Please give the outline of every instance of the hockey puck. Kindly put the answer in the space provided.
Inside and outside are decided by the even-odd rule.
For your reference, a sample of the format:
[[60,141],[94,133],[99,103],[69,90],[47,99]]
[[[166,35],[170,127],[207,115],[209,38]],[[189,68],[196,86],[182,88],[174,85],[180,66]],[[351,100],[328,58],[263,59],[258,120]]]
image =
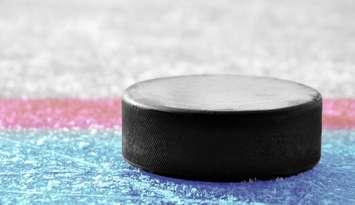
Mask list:
[[122,100],[123,122],[122,126],[123,138],[122,144],[124,158],[131,164],[147,171],[163,175],[182,178],[219,181],[240,180],[251,178],[258,178],[265,179],[293,175],[311,168],[316,165],[320,158],[321,150],[321,129],[322,99],[320,93],[314,89],[304,85],[290,81],[271,78],[230,75],[193,75],[154,79],[137,83],[126,89]]

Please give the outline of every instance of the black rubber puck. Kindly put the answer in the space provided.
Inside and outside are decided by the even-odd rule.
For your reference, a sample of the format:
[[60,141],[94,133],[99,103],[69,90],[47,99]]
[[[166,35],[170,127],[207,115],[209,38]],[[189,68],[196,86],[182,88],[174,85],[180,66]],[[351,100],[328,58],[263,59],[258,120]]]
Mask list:
[[320,93],[314,89],[304,85],[289,81],[270,78],[229,75],[192,75],[157,79],[140,82],[131,86],[125,91],[122,102],[123,110],[123,156],[131,164],[148,171],[163,175],[184,178],[219,181],[240,180],[251,178],[271,178],[292,175],[311,168],[319,161],[321,152],[321,125],[322,101]]

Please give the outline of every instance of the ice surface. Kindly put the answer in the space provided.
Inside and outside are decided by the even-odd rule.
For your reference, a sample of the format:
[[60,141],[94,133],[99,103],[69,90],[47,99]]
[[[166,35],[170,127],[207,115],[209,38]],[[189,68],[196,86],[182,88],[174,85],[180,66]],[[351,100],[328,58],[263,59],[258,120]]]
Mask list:
[[127,164],[123,159],[121,153],[121,135],[119,131],[107,130],[50,130],[9,130],[0,132],[0,204],[28,203],[43,204],[51,203],[66,204],[134,204],[141,203],[164,204],[168,203],[181,204],[198,204],[202,203],[213,204],[228,204],[232,203],[251,204],[351,204],[355,204],[355,132],[347,130],[332,131],[327,129],[324,133],[322,157],[319,165],[310,171],[288,178],[265,181],[256,181],[236,183],[227,183],[205,182],[175,179],[156,175],[141,171]]
[[139,0],[120,1],[114,0],[35,0],[29,1],[13,0],[0,0],[0,60],[0,76],[1,88],[0,97],[104,97],[121,96],[123,89],[137,81],[158,77],[187,74],[217,73],[257,75],[270,76],[298,81],[319,89],[325,97],[355,97],[355,56],[354,0],[300,0],[294,1],[274,0],[270,1],[194,0],[190,1],[160,0],[143,1]]

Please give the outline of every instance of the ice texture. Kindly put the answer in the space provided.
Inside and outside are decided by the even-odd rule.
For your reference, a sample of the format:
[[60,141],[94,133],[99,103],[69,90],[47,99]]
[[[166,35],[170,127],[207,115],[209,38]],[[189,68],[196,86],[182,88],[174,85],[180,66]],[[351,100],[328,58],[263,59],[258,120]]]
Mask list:
[[71,130],[67,129],[56,130],[21,129],[17,130],[4,130],[0,132],[0,204],[30,203],[37,204],[46,204],[50,203],[63,204],[233,204],[342,204],[355,204],[355,131],[347,130],[325,130],[323,134],[322,155],[320,163],[313,169],[295,176],[264,181],[254,180],[242,182],[224,183],[184,180],[160,176],[142,171],[127,164],[121,156],[121,131],[112,129],[102,130],[91,129],[87,130]]
[[219,73],[270,76],[298,81],[319,89],[324,96],[333,97],[355,97],[355,56],[354,0],[300,0],[294,1],[274,0],[270,1],[206,0],[179,1],[173,0],[126,0],[33,0],[29,1],[13,0],[0,0],[0,75],[1,89],[0,96],[5,97],[104,97],[121,96],[123,89],[137,81],[158,77],[190,74]]

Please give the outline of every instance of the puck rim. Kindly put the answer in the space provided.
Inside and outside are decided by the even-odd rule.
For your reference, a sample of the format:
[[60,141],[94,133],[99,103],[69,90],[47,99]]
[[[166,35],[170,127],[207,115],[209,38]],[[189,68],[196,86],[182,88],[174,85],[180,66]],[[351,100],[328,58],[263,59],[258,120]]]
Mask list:
[[[228,74],[196,74],[192,75],[182,75],[162,77],[145,80],[137,82],[126,88],[123,95],[122,100],[123,101],[131,105],[143,110],[149,110],[161,112],[172,113],[183,113],[181,114],[189,113],[204,114],[202,113],[211,114],[215,113],[222,114],[250,114],[254,113],[256,114],[263,113],[270,114],[280,112],[291,112],[296,110],[299,111],[304,109],[306,110],[313,106],[317,106],[322,100],[322,96],[320,92],[314,88],[304,84],[290,80],[288,80],[272,77],[256,76],[250,75]],[[284,106],[279,108],[268,109],[248,110],[232,110],[234,109],[226,110],[219,110],[197,109],[191,109],[159,105],[159,107],[154,106],[145,104],[131,98],[129,95],[130,90],[136,88],[139,84],[143,83],[147,83],[156,81],[165,80],[188,77],[203,77],[206,76],[217,76],[221,77],[225,76],[242,77],[275,80],[279,81],[294,84],[304,87],[313,91],[315,95],[313,96],[311,101],[306,102],[288,106]]]

